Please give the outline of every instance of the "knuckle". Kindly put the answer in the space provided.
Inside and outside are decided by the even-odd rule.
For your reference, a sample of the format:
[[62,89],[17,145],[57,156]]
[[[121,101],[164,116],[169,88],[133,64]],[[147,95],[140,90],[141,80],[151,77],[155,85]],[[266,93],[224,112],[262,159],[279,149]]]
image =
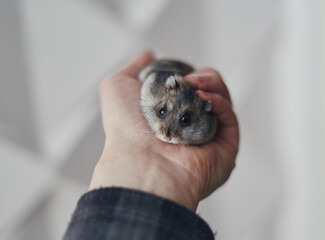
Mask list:
[[218,71],[211,67],[208,67],[204,69],[205,74],[209,76],[210,80],[214,82],[214,84],[221,85],[219,84],[223,84],[223,81],[221,75]]
[[99,93],[100,97],[102,97],[104,93],[111,89],[119,83],[124,78],[123,75],[115,73],[115,74],[109,76],[103,80],[102,81],[99,85]]
[[109,78],[107,78],[103,80],[99,85],[99,96],[102,97],[105,91],[105,90],[108,86],[109,82]]
[[100,83],[99,88],[99,96],[101,97],[106,93],[107,93],[108,90],[112,88],[116,81],[117,80],[118,80],[117,78],[113,76],[110,76],[106,78]]
[[203,85],[204,87],[205,81],[203,78],[199,77],[196,79],[196,83],[198,87],[198,88],[202,88]]
[[207,72],[213,75],[220,77],[220,75],[218,71],[212,67],[207,67],[206,70]]

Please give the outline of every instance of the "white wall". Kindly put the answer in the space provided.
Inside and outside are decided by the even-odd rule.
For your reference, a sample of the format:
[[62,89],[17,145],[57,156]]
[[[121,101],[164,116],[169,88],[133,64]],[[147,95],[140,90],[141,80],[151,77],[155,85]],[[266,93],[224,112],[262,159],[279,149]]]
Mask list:
[[230,89],[240,122],[241,134],[241,144],[236,168],[228,182],[200,204],[198,212],[218,234],[217,239],[231,240],[244,239],[266,239],[287,240],[324,239],[325,203],[324,127],[325,113],[324,83],[325,35],[324,3],[320,0],[249,0],[245,1],[235,0],[203,1],[187,0],[169,1],[131,0],[63,1],[22,0],[18,1],[5,0],[0,2],[0,178],[1,195],[0,239],[57,239],[61,237],[79,196],[86,191],[93,168],[100,155],[104,139],[101,126],[97,93],[99,82],[108,74],[114,71],[144,47],[150,47],[157,52],[158,57],[174,57],[186,60],[198,67],[209,65],[219,70]]

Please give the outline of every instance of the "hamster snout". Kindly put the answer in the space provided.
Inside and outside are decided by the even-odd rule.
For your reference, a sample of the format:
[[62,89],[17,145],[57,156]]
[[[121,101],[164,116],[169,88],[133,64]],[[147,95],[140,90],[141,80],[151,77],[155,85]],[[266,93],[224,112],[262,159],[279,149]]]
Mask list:
[[203,144],[212,139],[215,134],[217,125],[216,116],[207,111],[209,103],[198,98],[193,87],[183,77],[194,70],[192,67],[184,63],[170,60],[159,60],[151,63],[140,72],[139,77],[143,84],[141,90],[141,101],[140,103],[143,114],[149,125],[159,139],[166,142],[177,144],[193,144],[198,145]]

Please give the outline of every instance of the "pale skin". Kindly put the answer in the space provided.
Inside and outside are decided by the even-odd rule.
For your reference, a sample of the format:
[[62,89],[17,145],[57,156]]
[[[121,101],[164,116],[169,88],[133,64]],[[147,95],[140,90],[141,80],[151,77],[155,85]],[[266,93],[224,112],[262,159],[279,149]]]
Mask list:
[[202,100],[208,100],[212,102],[212,112],[217,116],[219,125],[217,134],[211,142],[201,146],[180,145],[163,142],[157,138],[150,129],[141,113],[139,104],[141,84],[137,78],[139,70],[154,59],[150,52],[146,51],[136,58],[123,69],[104,80],[100,87],[100,94],[102,117],[106,140],[102,155],[94,170],[89,190],[105,187],[121,187],[143,191],[178,203],[195,212],[199,202],[210,194],[227,180],[235,165],[235,159],[238,151],[239,133],[237,118],[232,108],[230,96],[227,88],[217,71],[211,68],[203,68],[185,77],[190,83],[196,87],[196,92]]

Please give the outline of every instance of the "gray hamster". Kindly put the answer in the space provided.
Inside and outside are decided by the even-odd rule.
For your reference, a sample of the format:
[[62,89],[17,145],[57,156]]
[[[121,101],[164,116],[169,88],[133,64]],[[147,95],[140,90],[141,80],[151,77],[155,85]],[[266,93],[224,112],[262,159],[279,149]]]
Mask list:
[[149,125],[159,139],[165,142],[179,144],[201,145],[207,142],[213,138],[216,132],[217,124],[216,116],[210,112],[212,106],[211,102],[201,100],[195,93],[195,88],[184,79],[184,76],[194,71],[194,68],[187,64],[179,61],[171,60],[157,60],[151,62],[140,71],[138,78],[142,82],[141,95],[141,99],[140,103],[143,114]]

